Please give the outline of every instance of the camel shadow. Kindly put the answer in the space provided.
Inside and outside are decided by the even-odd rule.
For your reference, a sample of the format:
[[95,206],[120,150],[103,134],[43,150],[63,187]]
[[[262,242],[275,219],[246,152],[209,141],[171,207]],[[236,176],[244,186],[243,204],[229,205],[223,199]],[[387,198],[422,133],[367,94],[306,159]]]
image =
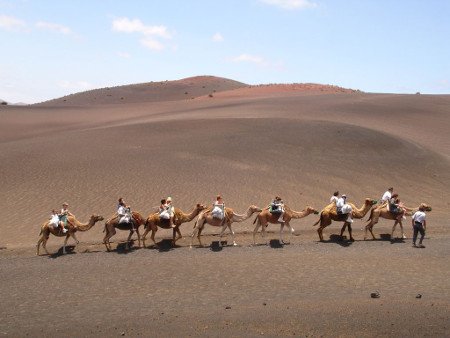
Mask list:
[[333,234],[332,233],[329,237],[329,240],[325,240],[321,242],[324,243],[334,243],[339,245],[343,247],[349,247],[351,244],[352,246],[353,241],[347,240],[347,238],[348,237],[339,235]]
[[214,252],[219,252],[223,250],[223,246],[227,246],[227,241],[220,241],[222,242],[216,241],[212,241],[210,246],[210,250]]
[[271,240],[270,240],[269,244],[272,249],[276,249],[283,248],[284,246],[284,244],[280,242],[281,241],[277,239],[273,239]]
[[397,237],[392,238],[391,235],[391,234],[386,233],[378,235],[381,237],[374,239],[371,240],[374,241],[383,241],[387,242],[388,241],[392,244],[405,243],[404,239],[402,238],[395,238]]
[[118,254],[128,254],[138,249],[139,248],[134,246],[135,240],[130,240],[129,245],[129,249],[127,249],[127,242],[124,242],[118,243],[115,250],[112,251],[114,251]]
[[163,239],[157,243],[157,247],[153,247],[155,248],[160,252],[167,252],[174,249],[176,246],[174,247],[172,244],[172,239]]
[[55,259],[62,256],[71,254],[75,254],[75,250],[74,252],[75,246],[73,245],[70,245],[66,246],[66,254],[63,254],[63,246],[60,247],[57,252],[49,255],[48,257],[51,259]]

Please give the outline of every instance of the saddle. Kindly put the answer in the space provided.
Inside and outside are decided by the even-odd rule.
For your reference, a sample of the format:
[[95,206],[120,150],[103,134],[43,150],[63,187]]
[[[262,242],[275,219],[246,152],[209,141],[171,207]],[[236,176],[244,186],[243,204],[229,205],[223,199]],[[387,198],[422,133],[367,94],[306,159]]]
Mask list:
[[272,204],[269,207],[269,212],[272,214],[281,214],[282,212],[281,207],[280,205]]

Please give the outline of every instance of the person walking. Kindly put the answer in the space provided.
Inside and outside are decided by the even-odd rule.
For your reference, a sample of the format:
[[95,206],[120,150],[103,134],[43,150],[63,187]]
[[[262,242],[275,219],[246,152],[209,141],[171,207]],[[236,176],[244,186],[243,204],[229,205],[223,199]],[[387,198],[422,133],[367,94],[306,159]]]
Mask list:
[[[422,243],[425,235],[426,227],[426,218],[425,207],[421,204],[418,211],[414,213],[412,217],[413,235],[413,247],[417,247],[424,248],[425,247]],[[417,246],[416,243],[418,233],[420,233],[419,245]]]

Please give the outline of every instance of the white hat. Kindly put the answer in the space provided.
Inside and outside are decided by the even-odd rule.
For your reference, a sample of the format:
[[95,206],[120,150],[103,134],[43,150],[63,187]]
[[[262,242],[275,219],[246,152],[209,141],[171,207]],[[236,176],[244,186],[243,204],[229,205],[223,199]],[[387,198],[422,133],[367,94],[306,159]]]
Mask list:
[[169,202],[170,201],[171,203],[172,199],[169,195],[169,197],[167,197],[166,201]]
[[343,193],[342,198],[346,198],[348,197],[344,194]]

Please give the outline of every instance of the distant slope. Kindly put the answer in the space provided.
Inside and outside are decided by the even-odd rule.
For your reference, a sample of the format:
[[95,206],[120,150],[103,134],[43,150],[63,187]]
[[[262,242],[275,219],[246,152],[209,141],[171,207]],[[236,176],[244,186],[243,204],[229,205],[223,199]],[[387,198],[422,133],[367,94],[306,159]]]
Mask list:
[[150,102],[175,101],[190,99],[223,91],[231,90],[248,86],[248,85],[240,82],[224,78],[209,76],[197,76],[173,81],[153,82],[104,88],[87,91],[74,94],[36,104],[36,105],[55,106],[77,106],[107,104]]

